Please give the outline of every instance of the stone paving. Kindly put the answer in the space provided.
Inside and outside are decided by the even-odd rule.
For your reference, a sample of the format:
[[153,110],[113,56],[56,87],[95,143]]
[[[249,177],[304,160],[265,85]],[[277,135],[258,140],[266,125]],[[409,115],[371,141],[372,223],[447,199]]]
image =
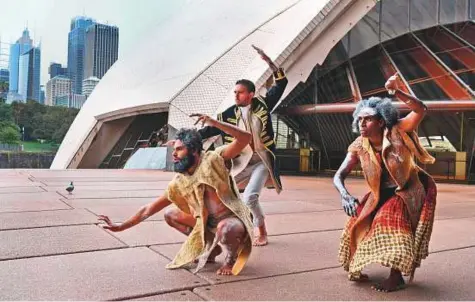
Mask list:
[[[122,221],[133,215],[139,207],[152,201],[163,192],[173,174],[158,171],[116,170],[0,170],[0,300],[172,300],[179,301],[202,300],[475,300],[475,201],[474,186],[439,184],[436,220],[430,248],[431,254],[416,273],[415,282],[402,291],[386,294],[371,291],[370,283],[356,284],[347,282],[346,275],[337,262],[337,251],[342,228],[347,218],[340,208],[339,197],[329,178],[305,177],[283,177],[284,190],[280,196],[270,190],[264,190],[261,202],[266,213],[270,237],[268,246],[254,249],[248,264],[239,276],[217,276],[215,272],[224,258],[220,256],[217,264],[209,264],[196,276],[186,269],[166,270],[165,265],[174,257],[185,237],[165,224],[162,212],[137,226],[121,233],[111,233],[97,225],[97,215],[105,214],[115,221]],[[367,191],[363,179],[348,179],[347,184],[352,194],[359,197]],[[368,272],[374,282],[385,278],[388,270],[375,265],[368,268]],[[75,190],[70,196],[65,190],[70,181],[74,181]]]

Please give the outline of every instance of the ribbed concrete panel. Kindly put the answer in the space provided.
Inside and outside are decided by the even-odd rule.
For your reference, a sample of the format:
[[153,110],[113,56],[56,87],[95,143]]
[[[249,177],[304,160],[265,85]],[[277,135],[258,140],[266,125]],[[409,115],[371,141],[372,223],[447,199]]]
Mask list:
[[201,113],[211,115],[213,115],[216,105],[220,100],[227,90],[226,88],[207,77],[202,76],[198,78],[192,83],[175,99],[171,103],[169,115],[169,124],[175,128],[178,129],[182,127],[188,127],[193,124],[193,120],[186,115],[193,113]]

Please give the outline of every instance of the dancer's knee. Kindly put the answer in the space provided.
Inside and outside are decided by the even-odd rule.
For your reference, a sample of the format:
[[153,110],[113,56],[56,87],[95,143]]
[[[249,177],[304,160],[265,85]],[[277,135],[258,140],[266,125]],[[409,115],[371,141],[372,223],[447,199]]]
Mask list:
[[218,224],[217,229],[216,235],[217,235],[221,244],[228,244],[237,239],[239,240],[245,233],[245,228],[242,222],[238,219],[227,219],[222,221]]
[[170,209],[166,209],[164,214],[164,218],[168,225],[172,226],[173,224],[179,220],[180,210],[176,208],[168,208]]

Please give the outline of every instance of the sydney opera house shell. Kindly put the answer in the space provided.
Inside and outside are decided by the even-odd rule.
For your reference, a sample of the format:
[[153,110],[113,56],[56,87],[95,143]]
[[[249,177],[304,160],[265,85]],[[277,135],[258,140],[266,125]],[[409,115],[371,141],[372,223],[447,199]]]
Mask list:
[[233,104],[233,90],[236,79],[246,78],[254,81],[261,95],[272,83],[272,73],[251,47],[253,43],[264,49],[272,59],[285,69],[289,80],[284,96],[274,112],[274,126],[281,170],[293,172],[333,171],[339,166],[348,146],[355,137],[351,132],[351,112],[359,100],[373,96],[388,97],[383,84],[394,73],[400,74],[402,89],[425,101],[429,109],[428,115],[417,131],[423,142],[437,160],[437,164],[426,168],[436,176],[449,179],[468,180],[475,175],[475,0],[244,0],[238,1],[204,0],[189,2],[183,10],[151,30],[144,41],[138,41],[135,50],[117,61],[100,82],[83,107],[69,130],[52,164],[52,169],[84,168],[122,168],[133,153],[150,139],[153,132],[167,125],[170,136],[180,127],[191,127],[195,121],[187,116],[196,112],[214,115]]

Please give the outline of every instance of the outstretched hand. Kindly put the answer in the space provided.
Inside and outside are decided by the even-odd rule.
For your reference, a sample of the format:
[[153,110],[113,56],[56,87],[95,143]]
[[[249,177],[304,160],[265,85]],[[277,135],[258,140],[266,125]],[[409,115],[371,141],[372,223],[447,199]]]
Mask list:
[[203,114],[196,113],[188,115],[191,117],[198,117],[197,121],[193,124],[196,125],[200,122],[202,127],[205,125],[213,126],[215,120],[207,115]]
[[260,48],[254,45],[252,45],[252,46],[266,63],[267,63],[272,70],[274,72],[278,71],[278,70],[277,66],[273,63],[269,56]]
[[348,216],[356,217],[357,216],[357,212],[356,209],[358,204],[359,206],[359,200],[354,197],[350,195],[346,195],[342,196],[342,205],[345,212]]
[[107,224],[106,225],[102,225],[102,228],[109,230],[113,232],[117,232],[122,231],[121,224],[116,224],[112,222],[108,216],[103,215],[99,215],[98,218],[98,220],[103,222]]
[[252,44],[252,46],[257,52],[261,57],[263,60],[267,62],[271,60],[270,59],[264,51],[260,48]]

